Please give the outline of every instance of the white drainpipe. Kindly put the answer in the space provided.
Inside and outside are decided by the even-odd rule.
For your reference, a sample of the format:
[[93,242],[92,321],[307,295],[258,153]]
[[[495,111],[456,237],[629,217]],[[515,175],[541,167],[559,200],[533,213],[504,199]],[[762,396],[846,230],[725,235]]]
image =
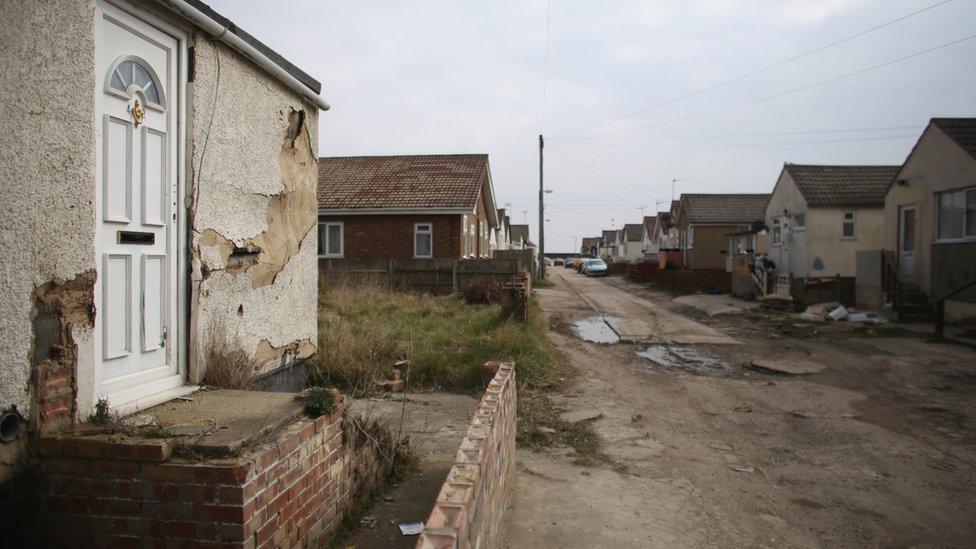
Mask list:
[[289,88],[302,96],[321,110],[330,110],[330,105],[325,100],[258,50],[218,23],[183,0],[157,0],[206,32],[248,58],[286,84]]

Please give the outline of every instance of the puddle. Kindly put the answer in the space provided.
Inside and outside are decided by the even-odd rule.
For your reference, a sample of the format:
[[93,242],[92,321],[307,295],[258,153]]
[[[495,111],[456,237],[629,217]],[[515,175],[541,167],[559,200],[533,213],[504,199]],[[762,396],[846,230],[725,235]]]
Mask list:
[[660,366],[679,369],[695,373],[716,376],[727,376],[733,372],[733,368],[725,362],[702,354],[695,348],[690,347],[655,345],[641,351],[637,351],[636,354],[651,361]]
[[577,337],[587,341],[603,344],[613,344],[619,342],[619,336],[611,327],[621,320],[616,317],[604,315],[596,315],[576,321],[572,324],[573,330]]

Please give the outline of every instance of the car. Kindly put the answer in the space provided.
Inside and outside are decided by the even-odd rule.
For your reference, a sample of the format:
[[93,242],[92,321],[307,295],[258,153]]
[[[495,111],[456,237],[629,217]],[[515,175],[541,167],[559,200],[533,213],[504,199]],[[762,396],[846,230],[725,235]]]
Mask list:
[[553,261],[553,265],[556,266],[563,266],[564,264],[564,260],[558,258]]
[[576,268],[576,265],[579,260],[579,258],[567,258],[564,265],[566,269],[572,269]]
[[589,277],[598,276],[605,276],[609,275],[609,269],[606,263],[601,259],[592,259],[585,261],[582,273]]

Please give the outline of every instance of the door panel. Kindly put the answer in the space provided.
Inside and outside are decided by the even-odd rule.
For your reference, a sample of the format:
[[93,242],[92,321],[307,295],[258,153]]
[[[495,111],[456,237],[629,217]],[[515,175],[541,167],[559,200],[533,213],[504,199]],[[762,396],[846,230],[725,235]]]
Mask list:
[[126,223],[130,221],[131,215],[132,134],[132,124],[128,120],[106,115],[104,127],[103,162],[103,206],[104,221]]
[[95,289],[100,298],[96,336],[95,397],[108,399],[115,408],[184,384],[177,348],[171,342],[177,318],[178,188],[177,147],[180,41],[158,28],[106,2],[100,2],[96,27],[96,111],[104,121],[99,152],[101,184],[97,186],[96,250],[104,258]]
[[898,240],[899,258],[899,271],[901,279],[905,282],[913,282],[915,275],[915,258],[917,226],[916,217],[916,210],[914,206],[903,206],[899,208],[899,236]]

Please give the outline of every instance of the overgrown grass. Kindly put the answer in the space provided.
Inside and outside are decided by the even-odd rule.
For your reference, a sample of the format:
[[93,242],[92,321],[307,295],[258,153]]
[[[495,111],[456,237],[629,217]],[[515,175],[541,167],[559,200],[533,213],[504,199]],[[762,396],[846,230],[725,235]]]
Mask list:
[[513,361],[517,363],[519,385],[545,383],[554,375],[555,351],[545,335],[545,326],[536,307],[530,303],[530,320],[527,326],[503,319],[498,305],[472,305],[452,296],[441,297],[391,292],[378,285],[333,285],[320,281],[318,359],[310,375],[317,384],[355,389],[368,387],[372,379],[388,378],[395,361],[409,359],[409,366],[402,369],[412,388],[441,388],[466,392],[484,387],[483,364],[489,361]]

